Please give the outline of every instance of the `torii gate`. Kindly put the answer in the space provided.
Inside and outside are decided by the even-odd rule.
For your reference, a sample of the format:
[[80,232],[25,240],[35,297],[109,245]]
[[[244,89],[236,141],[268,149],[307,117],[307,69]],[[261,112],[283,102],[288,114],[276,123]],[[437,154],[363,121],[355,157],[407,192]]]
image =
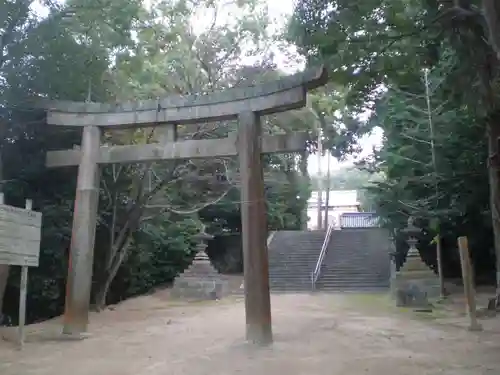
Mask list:
[[[327,77],[325,68],[321,67],[264,84],[230,89],[205,95],[171,96],[162,99],[128,102],[120,104],[108,104],[80,102],[51,101],[41,104],[47,111],[47,124],[56,126],[83,127],[82,143],[80,149],[47,152],[46,167],[79,166],[72,232],[63,333],[79,337],[87,331],[92,278],[93,254],[99,195],[99,164],[141,162],[165,160],[238,156],[240,162],[241,190],[242,240],[243,249],[246,323],[246,340],[259,344],[267,344],[272,342],[271,314],[268,273],[267,226],[261,154],[299,151],[305,149],[305,134],[261,136],[260,116],[305,107],[307,91],[325,85]],[[217,139],[176,141],[176,124],[189,124],[238,118],[239,126],[237,138],[232,137]],[[137,145],[113,146],[101,146],[101,130],[160,126],[165,128],[165,136],[161,143]]]

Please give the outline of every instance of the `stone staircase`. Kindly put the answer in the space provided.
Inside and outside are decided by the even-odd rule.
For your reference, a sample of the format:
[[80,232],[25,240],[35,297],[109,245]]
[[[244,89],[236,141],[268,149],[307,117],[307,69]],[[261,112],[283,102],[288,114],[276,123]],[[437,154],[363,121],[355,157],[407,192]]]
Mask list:
[[272,292],[288,292],[311,291],[311,274],[317,262],[325,236],[326,231],[276,231],[268,246],[269,256],[269,274],[270,288]]
[[351,229],[333,230],[327,252],[322,265],[320,275],[316,285],[316,290],[331,291],[378,291],[387,290],[390,281],[389,240],[388,234],[383,228],[357,228]]

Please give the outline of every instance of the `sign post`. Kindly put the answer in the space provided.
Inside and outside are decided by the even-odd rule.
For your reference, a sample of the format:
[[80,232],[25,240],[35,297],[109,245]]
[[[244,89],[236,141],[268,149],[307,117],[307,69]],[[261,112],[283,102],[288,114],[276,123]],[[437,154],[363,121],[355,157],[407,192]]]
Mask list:
[[25,339],[25,331],[24,331],[26,312],[26,305],[28,278],[28,267],[37,267],[39,263],[39,253],[41,237],[41,226],[42,214],[38,212],[32,211],[32,200],[26,200],[25,209],[9,206],[4,204],[4,194],[0,192],[0,264],[13,265],[21,266],[20,298],[19,301],[19,324],[18,328],[19,336],[19,345],[22,350]]

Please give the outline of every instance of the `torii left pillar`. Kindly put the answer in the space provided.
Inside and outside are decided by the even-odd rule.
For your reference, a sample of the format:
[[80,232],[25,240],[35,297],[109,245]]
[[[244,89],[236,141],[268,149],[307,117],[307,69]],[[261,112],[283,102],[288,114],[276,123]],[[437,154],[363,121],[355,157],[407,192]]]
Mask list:
[[88,125],[83,127],[81,150],[81,160],[79,164],[72,230],[72,235],[70,249],[64,320],[63,334],[71,335],[77,338],[87,331],[93,267],[93,253],[97,220],[100,174],[98,162],[100,145],[101,131],[97,126]]

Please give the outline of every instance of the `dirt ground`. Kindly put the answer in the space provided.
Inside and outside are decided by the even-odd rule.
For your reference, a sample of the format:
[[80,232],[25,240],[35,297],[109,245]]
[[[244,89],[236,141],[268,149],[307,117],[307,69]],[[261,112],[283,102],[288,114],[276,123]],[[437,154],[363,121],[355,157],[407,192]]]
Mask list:
[[[274,344],[267,348],[252,347],[244,342],[244,304],[241,298],[233,297],[220,301],[197,303],[176,302],[169,299],[167,292],[159,292],[153,295],[133,299],[91,317],[90,336],[87,340],[58,342],[48,339],[60,327],[57,320],[29,327],[28,341],[22,352],[16,349],[12,342],[0,340],[0,375],[176,375],[273,374],[384,375],[389,374],[414,375],[483,375],[500,373],[500,317],[483,320],[484,332],[474,333],[464,329],[465,318],[459,314],[452,316],[445,313],[424,318],[392,309],[386,296],[288,294],[272,296]],[[6,330],[2,335],[12,339],[13,332]]]

